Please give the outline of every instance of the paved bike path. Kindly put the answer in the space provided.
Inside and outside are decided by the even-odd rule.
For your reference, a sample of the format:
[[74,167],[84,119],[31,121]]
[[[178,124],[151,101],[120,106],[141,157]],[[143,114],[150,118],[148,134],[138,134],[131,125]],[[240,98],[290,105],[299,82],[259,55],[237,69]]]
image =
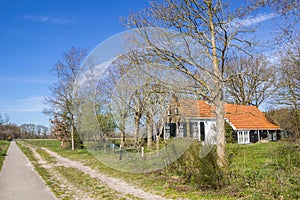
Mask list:
[[2,170],[0,173],[0,200],[55,200],[55,198],[49,189],[39,175],[35,172],[33,167],[14,141],[12,141],[7,152],[7,155],[3,164]]

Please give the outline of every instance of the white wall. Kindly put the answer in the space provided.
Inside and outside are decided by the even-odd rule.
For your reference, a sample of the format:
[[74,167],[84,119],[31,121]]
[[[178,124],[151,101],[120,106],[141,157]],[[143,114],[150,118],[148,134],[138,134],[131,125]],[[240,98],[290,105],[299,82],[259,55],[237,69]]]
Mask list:
[[[198,132],[199,138],[196,139],[200,139],[200,122],[204,122],[205,136],[205,141],[203,142],[210,144],[216,144],[216,120],[208,119],[190,119],[191,124],[196,122],[198,125]],[[191,136],[193,136],[192,134]]]

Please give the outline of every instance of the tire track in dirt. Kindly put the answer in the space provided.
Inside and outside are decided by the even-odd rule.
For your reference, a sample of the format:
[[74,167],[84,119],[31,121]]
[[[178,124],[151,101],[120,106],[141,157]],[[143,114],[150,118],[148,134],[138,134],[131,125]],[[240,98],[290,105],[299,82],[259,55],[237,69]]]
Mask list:
[[29,148],[32,152],[39,165],[47,170],[52,176],[50,179],[52,180],[50,181],[55,181],[55,183],[59,185],[60,189],[64,191],[62,192],[65,194],[60,194],[58,198],[64,199],[68,197],[69,198],[77,200],[89,199],[88,198],[82,191],[78,190],[71,184],[62,176],[60,174],[53,170],[53,166],[52,166],[44,160],[36,150],[36,148],[40,148],[38,147],[34,147],[31,145],[27,144],[23,142],[18,142],[22,145]]
[[[128,183],[123,180],[105,175],[94,170],[89,167],[84,165],[81,163],[77,161],[70,160],[61,156],[58,154],[44,147],[34,147],[36,148],[40,148],[48,153],[48,154],[57,159],[57,162],[56,166],[57,166],[61,165],[65,167],[71,167],[79,170],[89,175],[93,178],[97,179],[102,183],[106,185],[110,188],[124,195],[131,195],[138,198],[148,200],[169,200],[166,198],[162,197],[158,195],[152,194],[141,189]],[[45,165],[45,161],[39,156],[32,145],[26,144],[22,142],[23,145],[33,148],[31,149],[36,153],[34,153],[40,161],[41,163]],[[50,164],[46,164],[46,168],[52,167],[48,165]]]
[[87,166],[85,166],[81,163],[77,161],[73,161],[63,157],[52,151],[46,148],[41,148],[44,150],[49,154],[54,157],[64,166],[76,168],[85,173],[90,175],[91,177],[96,178],[104,184],[111,188],[112,189],[123,194],[129,194],[142,199],[149,200],[167,200],[166,198],[146,192],[141,189],[137,187],[127,183],[124,181],[120,179],[107,176],[96,171]]

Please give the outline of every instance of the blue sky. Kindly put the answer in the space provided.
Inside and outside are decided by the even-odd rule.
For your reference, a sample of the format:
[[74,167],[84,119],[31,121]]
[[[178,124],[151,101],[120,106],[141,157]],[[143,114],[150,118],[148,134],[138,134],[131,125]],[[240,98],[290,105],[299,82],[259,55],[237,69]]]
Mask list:
[[2,115],[6,113],[10,116],[10,121],[19,125],[24,123],[49,124],[48,117],[42,114],[44,96],[50,95],[49,86],[56,80],[50,73],[52,67],[61,57],[62,51],[68,51],[72,46],[82,48],[90,51],[100,42],[113,35],[125,30],[119,19],[128,15],[130,11],[136,11],[141,9],[148,5],[147,1],[143,0],[102,1],[56,0],[40,1],[8,0],[0,0],[0,7],[0,95],[0,112]]
[[[120,17],[126,17],[130,11],[136,11],[140,10],[148,5],[147,0],[114,0],[110,1],[104,0],[45,0],[41,1],[21,0],[0,0],[0,98],[0,115],[7,113],[10,117],[10,121],[19,125],[26,123],[42,124],[49,125],[49,117],[42,114],[43,106],[43,99],[50,94],[49,86],[54,83],[55,79],[51,74],[50,70],[61,57],[62,52],[67,51],[73,46],[82,48],[90,51],[98,44],[102,41],[113,35],[126,30],[120,22]],[[275,17],[271,13],[263,12],[260,16],[262,22],[271,20]],[[254,24],[258,22],[258,18],[253,18],[247,23]],[[262,31],[271,31],[266,26]]]

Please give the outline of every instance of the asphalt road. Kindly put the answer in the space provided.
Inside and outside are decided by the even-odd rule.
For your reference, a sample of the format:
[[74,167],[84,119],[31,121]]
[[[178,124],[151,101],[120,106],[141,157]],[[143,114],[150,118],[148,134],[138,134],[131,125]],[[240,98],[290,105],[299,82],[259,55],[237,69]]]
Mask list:
[[0,200],[54,200],[55,198],[49,189],[39,175],[35,172],[33,167],[25,156],[18,147],[14,141],[12,141],[8,150],[2,169],[0,173]]

